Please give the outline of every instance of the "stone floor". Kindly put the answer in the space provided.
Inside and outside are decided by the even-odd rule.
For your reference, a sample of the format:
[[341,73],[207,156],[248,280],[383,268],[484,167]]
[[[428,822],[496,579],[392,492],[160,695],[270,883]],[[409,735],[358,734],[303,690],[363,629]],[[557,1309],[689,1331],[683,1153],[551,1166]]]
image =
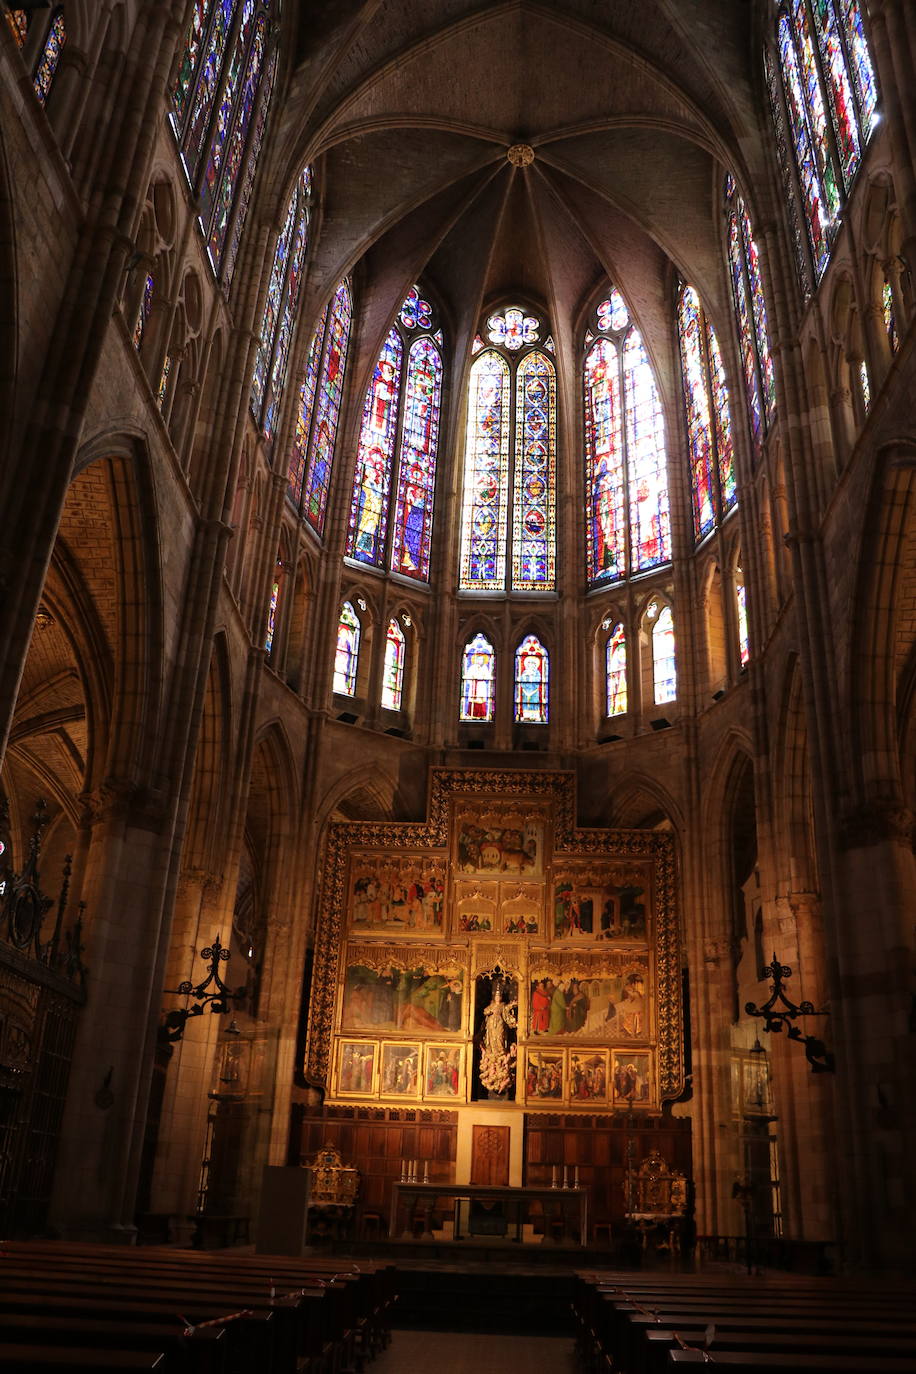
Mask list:
[[455,1332],[395,1330],[388,1348],[369,1368],[368,1374],[412,1374],[424,1368],[434,1370],[436,1374],[481,1374],[481,1370],[504,1371],[517,1370],[529,1374],[573,1374],[576,1369],[572,1339],[568,1337],[479,1334]]

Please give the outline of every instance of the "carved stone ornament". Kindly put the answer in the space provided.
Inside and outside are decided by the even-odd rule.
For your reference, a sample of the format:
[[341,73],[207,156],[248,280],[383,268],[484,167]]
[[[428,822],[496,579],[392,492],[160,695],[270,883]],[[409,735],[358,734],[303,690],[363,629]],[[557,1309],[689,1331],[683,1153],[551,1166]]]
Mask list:
[[519,143],[510,146],[507,151],[507,159],[512,166],[523,168],[530,166],[535,161],[535,153],[531,145],[524,143]]
[[[327,1083],[336,1004],[348,948],[345,938],[351,850],[431,851],[447,858],[451,851],[453,813],[471,800],[498,808],[513,799],[552,821],[552,863],[578,859],[612,860],[624,875],[637,869],[651,873],[654,900],[653,937],[646,958],[654,965],[657,1030],[655,1049],[658,1099],[676,1098],[683,1091],[683,1023],[680,948],[674,896],[674,842],[670,833],[645,830],[632,831],[576,827],[575,820],[575,778],[574,773],[433,768],[431,772],[428,815],[426,822],[376,822],[346,821],[329,823],[324,838],[324,859],[315,920],[315,952],[304,1068],[305,1080],[315,1085]],[[473,951],[471,971],[491,967],[494,962],[524,978],[524,966],[534,967],[535,951],[523,954],[517,946],[497,939]],[[397,950],[367,943],[360,946],[360,958],[377,963],[399,959],[416,963],[425,957],[455,960],[458,954],[452,935],[452,948],[445,948],[447,941]],[[578,968],[586,956],[585,949],[562,953]],[[636,951],[620,951],[621,957],[638,962]]]

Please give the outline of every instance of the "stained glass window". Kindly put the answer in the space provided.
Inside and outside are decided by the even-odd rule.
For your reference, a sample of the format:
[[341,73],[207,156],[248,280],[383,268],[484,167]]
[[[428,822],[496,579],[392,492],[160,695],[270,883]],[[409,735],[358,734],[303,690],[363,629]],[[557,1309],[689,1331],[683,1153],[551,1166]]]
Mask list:
[[642,571],[668,561],[671,556],[666,454],[662,410],[651,366],[639,333],[632,326],[626,336],[623,351],[623,383],[629,505],[630,558],[632,571]]
[[59,7],[53,14],[44,43],[36,65],[33,80],[33,86],[39,102],[44,106],[47,102],[59,65],[63,49],[67,39],[66,27],[63,9]]
[[529,346],[540,337],[541,323],[518,307],[510,307],[487,320],[490,340],[498,341],[506,352],[489,349],[478,354],[470,369],[464,471],[460,579],[461,590],[500,591],[551,591],[555,585],[556,371],[551,356]]
[[495,711],[495,655],[493,647],[483,633],[479,632],[465,646],[462,657],[460,719],[464,721],[492,722]]
[[606,700],[605,707],[607,716],[611,717],[627,713],[628,708],[627,693],[627,673],[626,640],[624,628],[621,623],[617,623],[607,638],[605,656],[606,682]]
[[415,285],[406,297],[382,347],[365,400],[351,504],[346,556],[422,581],[428,581],[442,386],[441,331],[435,327],[435,309]]
[[866,363],[864,359],[860,359],[858,366],[859,378],[863,404],[866,411],[870,410],[871,400],[871,395],[869,375]]
[[289,493],[304,518],[319,534],[323,533],[327,498],[330,485],[342,396],[352,318],[352,299],[348,281],[339,282],[333,299],[325,310],[311,340],[300,391],[295,433],[289,467]]
[[157,390],[157,404],[161,411],[164,404],[168,391],[169,380],[171,368],[171,356],[166,354],[163,361],[163,365]]
[[516,352],[526,346],[537,342],[539,338],[539,323],[535,317],[526,315],[523,310],[516,307],[510,307],[500,314],[491,315],[487,321],[488,337],[491,343],[503,345],[512,352]]
[[151,313],[154,296],[154,277],[148,273],[145,279],[143,293],[139,307],[133,333],[133,342],[135,349],[140,350],[148,321]]
[[359,620],[350,602],[346,600],[341,609],[338,624],[333,681],[333,692],[354,697],[356,690],[360,635],[361,628]]
[[510,368],[498,353],[487,351],[479,355],[470,370],[465,458],[460,587],[466,590],[503,590],[505,585],[505,563],[508,495],[510,393]]
[[30,15],[26,11],[19,9],[13,9],[6,12],[6,19],[17,45],[21,48],[24,44],[28,33]]
[[684,283],[678,295],[677,319],[690,456],[691,486],[695,539],[703,539],[735,503],[736,495],[733,446],[727,388],[721,356],[715,334],[706,317],[695,289]]
[[406,638],[396,619],[392,618],[388,623],[383,670],[381,704],[383,708],[394,711],[400,711],[402,702],[406,649]]
[[663,416],[651,366],[638,330],[631,324],[629,310],[616,288],[597,306],[585,343],[595,340],[585,357],[583,372],[584,387],[586,470],[586,559],[590,583],[608,582],[671,560],[666,451]]
[[272,650],[275,633],[277,612],[280,592],[280,582],[276,579],[272,585],[269,605],[267,627],[265,639],[265,650],[269,655]]
[[512,584],[514,590],[538,590],[553,586],[555,574],[555,445],[556,379],[552,362],[541,352],[531,352],[524,357],[516,372],[516,456],[513,501],[513,561]]
[[882,289],[882,314],[892,353],[897,351],[899,340],[897,329],[892,288],[889,282],[885,279]]
[[276,45],[272,37],[275,0],[195,0],[171,96],[170,118],[188,178],[198,200],[200,225],[214,271],[222,271],[224,282],[231,280],[252,189],[276,68]]
[[759,254],[747,209],[733,179],[726,174],[725,209],[727,232],[727,248],[734,306],[752,435],[755,445],[759,445],[775,411],[776,391],[765,298],[763,290]]
[[741,667],[745,667],[749,660],[748,618],[747,614],[746,591],[742,572],[739,566],[736,570],[736,604],[738,631],[739,658]]
[[548,719],[549,693],[549,664],[547,652],[535,635],[529,635],[519,644],[515,657],[515,707],[514,718],[517,723],[547,724]]
[[653,675],[653,700],[655,704],[663,704],[676,699],[677,687],[673,617],[670,607],[652,603],[648,610],[648,617],[651,623],[651,644]]
[[[844,197],[860,164],[862,149],[874,127],[877,90],[858,0],[781,0],[776,16],[776,48],[788,129],[815,275],[818,279],[826,265]],[[775,119],[781,135],[782,103],[767,70]],[[795,196],[788,168],[784,167],[790,199]]]
[[289,349],[294,326],[303,265],[308,243],[309,207],[311,188],[311,169],[306,167],[301,174],[288,205],[285,221],[277,240],[271,274],[259,334],[259,342],[251,388],[251,409],[267,440],[273,439],[285,381]]

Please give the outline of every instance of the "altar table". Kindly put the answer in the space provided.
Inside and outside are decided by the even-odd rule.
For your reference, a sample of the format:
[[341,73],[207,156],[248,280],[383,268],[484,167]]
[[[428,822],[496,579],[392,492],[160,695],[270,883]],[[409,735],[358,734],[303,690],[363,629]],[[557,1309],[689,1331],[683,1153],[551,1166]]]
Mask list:
[[[522,1242],[522,1228],[528,1217],[531,1202],[541,1202],[543,1210],[544,1241],[587,1246],[588,1230],[588,1194],[586,1188],[516,1187],[485,1185],[460,1185],[449,1183],[413,1183],[398,1181],[393,1184],[388,1236],[395,1238],[398,1234],[399,1215],[403,1206],[405,1213],[402,1235],[414,1236],[417,1225],[423,1223],[422,1239],[433,1239],[431,1223],[439,1199],[451,1199],[454,1211],[454,1241],[462,1240],[462,1201],[505,1202],[507,1228],[514,1226],[513,1242]],[[569,1214],[575,1204],[574,1235],[571,1231]]]

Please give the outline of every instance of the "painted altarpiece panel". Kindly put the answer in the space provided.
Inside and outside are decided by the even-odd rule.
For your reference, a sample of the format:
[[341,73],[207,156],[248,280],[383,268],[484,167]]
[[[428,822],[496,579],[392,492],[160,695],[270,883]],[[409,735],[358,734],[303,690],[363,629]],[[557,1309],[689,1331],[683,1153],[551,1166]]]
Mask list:
[[[497,966],[518,984],[518,1069],[514,1105],[656,1108],[683,1090],[681,966],[674,901],[673,837],[663,832],[586,829],[575,824],[574,776],[566,772],[431,769],[428,819],[424,822],[334,822],[328,827],[316,927],[316,945],[304,1070],[307,1082],[340,1093],[341,1046],[373,1037],[378,1047],[372,1065],[374,1096],[398,1100],[416,1093],[420,1100],[479,1101],[473,998],[476,978]],[[567,899],[578,906],[579,929],[557,914]],[[475,930],[459,920],[476,912],[479,923]]]

